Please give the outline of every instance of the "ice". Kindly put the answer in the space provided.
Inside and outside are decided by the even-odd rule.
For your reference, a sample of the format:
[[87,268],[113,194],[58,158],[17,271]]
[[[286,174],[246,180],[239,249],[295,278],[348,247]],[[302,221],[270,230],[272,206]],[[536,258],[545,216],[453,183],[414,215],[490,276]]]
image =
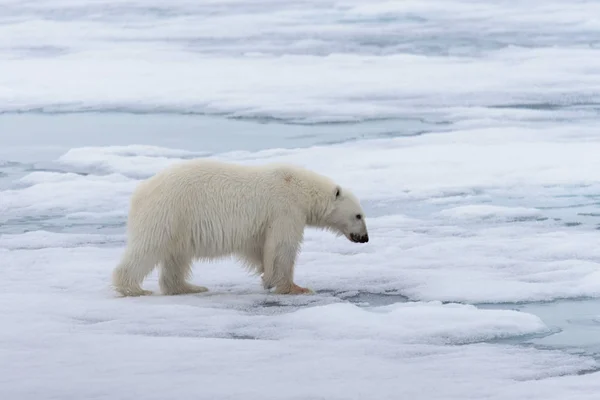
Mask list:
[[593,17],[599,11],[596,2],[532,1],[517,5],[500,0],[476,4],[466,1],[390,1],[295,2],[291,4],[276,1],[222,2],[156,1],[148,2],[117,0],[81,4],[77,2],[53,0],[41,2],[5,2],[0,16],[0,71],[0,111],[72,112],[85,110],[215,114],[232,117],[276,119],[304,123],[356,121],[430,114],[451,115],[456,107],[474,106],[549,107],[568,105],[580,108],[598,103],[598,49],[588,44],[600,38],[600,25]]
[[[82,336],[67,340],[47,339],[48,345],[36,350],[38,355],[60,367],[41,366],[32,353],[18,354],[10,349],[6,360],[16,366],[3,375],[8,379],[17,379],[25,374],[40,376],[34,385],[0,388],[4,395],[25,398],[83,396],[87,397],[125,399],[133,395],[151,399],[160,399],[177,394],[180,399],[223,399],[235,397],[270,399],[332,399],[367,398],[396,399],[400,395],[418,399],[504,399],[525,394],[533,398],[541,391],[551,400],[573,395],[578,399],[593,399],[598,386],[595,376],[551,379],[559,374],[574,372],[573,359],[560,354],[535,354],[530,350],[513,351],[509,348],[480,346],[446,348],[397,345],[390,349],[389,343],[372,341],[357,343],[339,342],[294,342],[152,337],[138,334],[133,340],[121,335]],[[74,376],[91,377],[84,380],[73,379]],[[543,372],[532,375],[532,370]]]
[[440,216],[456,219],[479,219],[488,220],[490,219],[511,221],[529,219],[535,219],[542,218],[542,214],[541,210],[522,207],[507,207],[487,205],[473,205],[469,206],[460,206],[446,209],[440,212]]
[[58,159],[58,163],[67,165],[72,168],[79,167],[84,170],[96,171],[110,173],[117,172],[126,176],[131,176],[139,178],[145,178],[181,159],[199,157],[206,155],[206,153],[173,150],[152,146],[112,146],[100,149],[94,148],[82,148],[72,149]]
[[[589,49],[543,50],[534,59],[528,49],[508,52],[483,60],[413,55],[392,55],[381,58],[341,54],[322,57],[284,55],[276,58],[246,58],[242,64],[235,58],[218,58],[184,54],[180,55],[166,54],[161,56],[142,50],[131,59],[114,51],[99,51],[90,59],[80,55],[70,55],[46,62],[43,68],[55,79],[49,80],[39,73],[40,61],[20,60],[0,61],[0,68],[7,72],[0,77],[2,111],[24,111],[41,110],[46,112],[121,110],[148,112],[223,114],[233,117],[274,118],[298,122],[338,122],[401,117],[420,111],[445,113],[451,105],[505,105],[538,101],[540,87],[548,94],[543,101],[549,103],[560,102],[560,98],[578,96],[586,103],[599,101],[596,95],[600,88],[594,75],[585,73],[584,68],[596,68],[597,50]],[[116,81],[126,83],[127,91],[107,90]],[[93,79],[88,79],[89,71],[96,71]],[[574,84],[571,74],[577,75],[580,79]],[[440,89],[445,93],[443,97],[438,96]]]
[[30,249],[59,248],[64,249],[74,247],[94,245],[98,246],[103,245],[122,245],[125,240],[124,235],[79,234],[74,238],[75,235],[64,233],[41,231],[31,231],[23,234],[4,234],[0,236],[0,247],[11,250],[18,249]]
[[[600,5],[592,0],[526,2],[449,0],[400,1],[150,0],[3,0],[0,17],[0,398],[5,399],[279,399],[413,399],[418,400],[597,399],[599,390],[600,250],[597,245],[600,225],[600,138],[598,134]],[[194,264],[193,283],[209,287],[207,294],[180,296],[160,296],[157,270],[143,283],[153,296],[119,299],[110,286],[110,276],[126,245],[126,221],[130,195],[139,182],[175,162],[205,157],[247,165],[287,162],[310,167],[353,189],[364,204],[371,241],[361,246],[322,231],[308,229],[295,272],[295,282],[316,292],[306,296],[278,296],[261,289],[260,280],[231,259]]]
[[[61,212],[66,209],[75,212],[89,211],[94,212],[109,212],[117,208],[125,207],[125,213],[127,206],[127,196],[135,188],[136,181],[127,178],[118,174],[99,176],[84,176],[72,173],[63,175],[49,172],[39,172],[31,176],[23,178],[23,182],[39,181],[23,189],[5,190],[0,200],[0,210],[4,211],[6,216],[11,215],[19,215],[40,212],[46,213]],[[113,203],[109,200],[111,196],[116,196]],[[49,179],[40,181],[38,180],[42,176]]]
[[[54,247],[39,250],[15,249],[4,256],[5,273],[10,280],[18,283],[4,288],[8,298],[4,311],[10,315],[15,301],[22,297],[23,307],[34,313],[60,314],[73,319],[85,319],[104,322],[94,324],[87,330],[111,333],[145,334],[158,336],[247,337],[274,340],[363,340],[372,339],[427,344],[464,344],[521,335],[548,333],[548,328],[537,316],[508,310],[482,310],[470,305],[444,304],[438,302],[404,303],[372,308],[363,308],[325,296],[312,296],[305,299],[292,297],[290,306],[306,305],[311,302],[313,306],[288,313],[269,313],[266,307],[269,295],[260,290],[257,279],[222,263],[203,268],[204,281],[212,283],[214,291],[202,297],[173,299],[159,297],[155,300],[148,298],[146,302],[112,299],[108,289],[107,262],[118,253],[113,249],[88,248],[91,244],[80,245],[71,251]],[[64,285],[72,286],[65,297],[56,295],[56,267],[60,265],[60,271],[69,274],[63,281]],[[42,305],[18,293],[27,288],[54,300]],[[235,292],[241,289],[240,300],[233,299]],[[82,301],[68,300],[72,295]],[[28,266],[26,272],[19,266],[24,264]],[[69,254],[69,260],[64,260],[65,251]],[[165,319],[174,319],[166,325]],[[231,284],[237,284],[239,288],[232,288]]]
[[[120,250],[81,246],[73,249],[50,248],[35,250],[1,250],[4,278],[0,284],[0,342],[4,349],[0,371],[4,380],[0,392],[6,398],[96,397],[101,398],[128,398],[132,393],[152,399],[164,398],[175,390],[180,398],[226,398],[243,395],[252,398],[281,398],[283,390],[286,398],[350,398],[376,395],[385,399],[397,398],[399,394],[417,398],[448,399],[505,398],[505,393],[523,393],[553,377],[596,370],[598,364],[592,358],[558,351],[517,348],[508,345],[479,343],[484,340],[545,333],[549,328],[533,315],[509,310],[483,310],[469,305],[417,302],[378,307],[359,307],[326,295],[283,297],[281,307],[272,307],[279,296],[267,295],[257,288],[256,281],[242,273],[239,268],[223,263],[203,268],[202,282],[223,282],[211,287],[212,291],[199,296],[116,298],[108,291],[108,273]],[[589,379],[578,383],[577,391],[594,390],[597,379],[591,374]],[[568,382],[555,388],[554,399],[572,392]],[[31,383],[23,383],[22,376],[31,377]]]
[[[316,290],[332,290],[349,296],[360,291],[401,294],[415,300],[432,301],[457,301],[486,303],[552,300],[600,295],[599,250],[593,245],[596,234],[592,210],[589,218],[584,211],[599,189],[596,179],[600,164],[594,155],[600,150],[600,141],[567,142],[550,131],[521,130],[513,127],[500,143],[490,131],[477,129],[390,139],[367,140],[301,149],[272,149],[255,152],[241,151],[215,154],[207,157],[249,165],[270,162],[290,162],[318,170],[351,187],[365,204],[372,241],[368,246],[360,247],[322,232],[309,230],[300,260],[299,278]],[[173,163],[201,153],[154,147],[92,147],[72,149],[56,160],[64,172],[33,172],[20,179],[21,187],[3,191],[0,197],[0,210],[5,217],[66,218],[67,223],[109,219],[115,224],[123,224],[128,210],[129,196],[140,180]]]
[[[56,159],[54,171],[31,171],[2,192],[0,205],[9,225],[34,216],[49,228],[0,236],[3,279],[0,290],[0,341],[5,349],[0,372],[7,384],[0,385],[0,394],[8,398],[70,397],[127,398],[129,389],[146,398],[164,398],[176,388],[179,398],[224,398],[243,395],[250,398],[280,398],[283,389],[287,398],[391,398],[404,397],[435,399],[504,399],[546,393],[546,398],[595,398],[598,363],[590,355],[539,348],[515,347],[511,342],[535,337],[552,339],[558,328],[529,312],[471,305],[600,296],[599,250],[593,244],[597,233],[587,225],[564,225],[572,213],[563,208],[558,219],[542,204],[566,205],[597,192],[590,169],[598,143],[584,126],[579,131],[586,143],[567,142],[561,132],[514,127],[501,139],[492,132],[479,129],[388,139],[366,140],[299,149],[272,149],[211,154],[207,157],[245,164],[286,161],[317,169],[349,185],[363,199],[372,241],[361,247],[322,231],[308,230],[296,272],[296,282],[317,291],[315,295],[288,297],[263,292],[258,279],[232,260],[195,265],[194,283],[208,286],[210,291],[198,296],[159,296],[156,271],[143,285],[156,295],[139,298],[117,298],[110,288],[110,275],[125,245],[124,226],[129,195],[139,181],[172,163],[205,155],[196,151],[150,146],[75,147]],[[91,225],[110,220],[122,228],[117,234],[62,232],[64,222],[52,225],[57,216]],[[404,296],[405,300],[382,306],[371,296]],[[21,376],[35,376],[35,385],[18,384]],[[536,152],[536,158],[525,157],[526,149]],[[94,377],[75,381],[67,376]]]

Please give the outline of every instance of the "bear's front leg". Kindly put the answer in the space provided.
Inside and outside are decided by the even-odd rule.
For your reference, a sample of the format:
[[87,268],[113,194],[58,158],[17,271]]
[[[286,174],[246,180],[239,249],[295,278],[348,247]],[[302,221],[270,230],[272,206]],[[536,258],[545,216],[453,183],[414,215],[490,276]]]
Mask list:
[[275,287],[275,293],[280,294],[302,294],[313,293],[312,290],[296,285],[293,281],[294,269],[297,256],[303,236],[304,226],[301,220],[297,221],[291,218],[273,222],[267,232],[263,255],[264,256],[263,263],[264,270],[262,279],[264,288],[270,288]]

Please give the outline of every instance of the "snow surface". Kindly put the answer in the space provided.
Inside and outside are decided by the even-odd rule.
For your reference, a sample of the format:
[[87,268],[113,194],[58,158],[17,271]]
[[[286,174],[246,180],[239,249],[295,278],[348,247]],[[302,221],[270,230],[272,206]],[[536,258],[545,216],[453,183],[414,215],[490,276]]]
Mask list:
[[543,106],[595,104],[600,100],[600,84],[596,72],[600,66],[600,50],[589,42],[598,39],[600,6],[594,1],[537,0],[520,2],[500,1],[475,2],[462,0],[433,1],[411,0],[397,2],[377,0],[313,1],[225,1],[103,0],[95,1],[51,0],[41,1],[3,0],[0,21],[0,111],[32,111],[127,110],[141,112],[190,112],[245,117],[260,117],[298,122],[349,121],[399,117],[417,113],[449,115],[452,108],[464,106],[502,106],[520,104]]
[[[600,224],[600,137],[598,133],[600,4],[594,1],[344,0],[339,1],[137,0],[2,0],[0,14],[0,399],[244,399],[597,400],[599,391],[600,253],[597,243]],[[317,170],[352,188],[364,203],[371,241],[361,246],[323,232],[308,230],[296,271],[296,282],[317,292],[310,296],[278,296],[263,291],[258,280],[231,260],[195,265],[193,281],[211,289],[200,295],[160,296],[155,272],[143,285],[156,295],[140,298],[117,298],[109,286],[110,274],[124,249],[128,198],[139,182],[170,164],[194,157],[210,157],[249,165],[282,160]]]
[[[122,251],[128,197],[138,181],[170,164],[197,154],[192,151],[141,145],[73,148],[54,161],[54,171],[30,171],[0,195],[0,209],[6,224],[19,226],[21,220],[34,219],[47,229],[0,235],[3,276],[0,293],[0,342],[4,352],[2,398],[129,398],[132,394],[157,399],[177,393],[180,398],[368,398],[375,395],[379,398],[478,399],[539,398],[594,398],[598,385],[597,375],[563,376],[596,370],[598,363],[588,355],[515,346],[501,341],[551,334],[557,329],[530,313],[454,303],[513,302],[600,295],[599,250],[593,244],[597,231],[586,225],[571,226],[549,216],[547,210],[533,205],[552,202],[566,180],[585,195],[593,185],[583,171],[595,159],[581,154],[597,152],[600,143],[593,141],[580,145],[562,143],[560,135],[508,135],[501,145],[474,130],[409,138],[379,139],[300,149],[269,149],[257,152],[237,151],[209,156],[245,164],[284,160],[316,168],[351,186],[366,204],[371,241],[362,247],[320,231],[309,230],[297,270],[297,282],[317,290],[316,296],[275,296],[261,290],[258,280],[230,260],[196,265],[194,282],[210,287],[205,295],[117,299],[109,286],[110,273]],[[120,227],[118,233],[56,232],[76,221],[82,226],[104,220]],[[501,163],[503,157],[530,148],[542,149],[535,158],[515,157],[512,163]],[[390,297],[405,296],[410,301],[371,305],[368,296]],[[156,272],[144,286],[158,291]],[[562,165],[561,173],[547,174],[547,165]],[[477,164],[477,175],[467,172]]]

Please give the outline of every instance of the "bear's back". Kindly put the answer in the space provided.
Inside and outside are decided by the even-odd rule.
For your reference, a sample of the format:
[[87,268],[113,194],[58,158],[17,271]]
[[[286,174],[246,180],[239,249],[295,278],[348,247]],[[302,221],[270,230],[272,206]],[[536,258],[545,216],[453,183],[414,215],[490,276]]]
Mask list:
[[214,252],[230,250],[245,246],[247,241],[261,237],[269,223],[275,219],[293,214],[300,215],[306,211],[307,203],[305,189],[297,182],[303,182],[296,167],[276,164],[257,166],[248,166],[212,160],[190,160],[171,166],[140,184],[133,197],[130,214],[132,223],[144,226],[133,227],[135,231],[148,230],[158,230],[176,235],[176,240],[184,241],[191,236],[193,243],[208,242],[215,244]]

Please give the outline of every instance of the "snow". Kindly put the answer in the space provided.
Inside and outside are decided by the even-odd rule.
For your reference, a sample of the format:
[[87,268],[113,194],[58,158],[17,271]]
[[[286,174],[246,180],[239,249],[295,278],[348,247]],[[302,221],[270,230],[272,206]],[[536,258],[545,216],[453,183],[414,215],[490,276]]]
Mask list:
[[[418,400],[597,399],[599,390],[600,252],[598,245],[600,183],[600,138],[598,134],[600,3],[589,0],[562,1],[374,0],[302,1],[165,0],[3,0],[0,17],[0,399],[241,399],[413,399]],[[317,170],[352,188],[365,206],[370,242],[360,246],[326,232],[308,230],[296,270],[296,282],[315,291],[311,296],[279,296],[263,291],[259,280],[231,259],[195,264],[193,282],[210,288],[206,294],[162,297],[155,272],[143,283],[153,296],[120,299],[110,288],[110,275],[126,244],[125,226],[130,195],[139,182],[173,163],[196,157],[206,157],[248,165],[287,161]]]
[[[300,398],[396,398],[401,395],[431,399],[531,396],[559,378],[551,397],[591,398],[597,384],[594,378],[562,376],[596,370],[597,362],[590,356],[559,351],[516,347],[502,341],[550,335],[557,329],[530,313],[512,310],[483,308],[464,303],[520,302],[600,295],[600,276],[594,230],[583,225],[570,227],[550,217],[547,210],[533,204],[551,201],[565,180],[585,192],[592,172],[582,174],[594,159],[580,154],[597,150],[598,142],[560,144],[561,137],[510,134],[502,144],[482,140],[478,130],[453,134],[436,134],[345,143],[307,148],[228,152],[207,156],[247,164],[284,160],[309,166],[350,185],[364,201],[372,241],[361,247],[321,231],[309,230],[297,268],[296,281],[317,291],[314,296],[276,296],[263,291],[257,279],[231,260],[196,265],[193,281],[211,289],[203,295],[168,297],[159,295],[156,271],[144,285],[156,295],[142,298],[117,298],[109,286],[110,271],[117,263],[126,240],[121,229],[116,234],[53,232],[56,217],[92,224],[109,219],[124,225],[129,196],[137,182],[169,164],[200,154],[190,151],[150,146],[75,147],[56,159],[54,171],[30,171],[0,196],[0,210],[10,221],[34,216],[51,229],[0,235],[0,252],[4,275],[0,292],[0,338],[6,361],[0,393],[7,398],[69,397],[126,398],[131,393],[150,398],[163,398],[175,390],[181,398],[229,398],[243,395],[252,398]],[[528,146],[539,149],[538,158],[516,158],[505,164],[499,152],[517,153]],[[378,306],[378,298],[406,296],[408,301]],[[23,376],[35,377],[35,384],[14,384]],[[562,165],[561,173],[547,174],[547,165]],[[69,376],[80,376],[82,380],[57,386]],[[445,180],[434,185],[442,169]],[[467,172],[478,164],[478,175]],[[492,204],[499,198],[509,205]],[[549,163],[558,156],[564,163]]]
[[[235,266],[224,263],[203,268],[203,282],[213,284],[212,291],[200,296],[116,298],[108,291],[108,272],[120,249],[79,246],[75,248],[16,249],[2,253],[4,274],[0,294],[0,342],[3,348],[2,375],[4,382],[0,389],[3,398],[127,398],[135,394],[156,400],[177,393],[180,398],[229,398],[243,395],[252,398],[362,398],[371,395],[390,400],[400,394],[414,398],[505,398],[506,393],[532,391],[554,377],[597,369],[597,362],[589,357],[556,351],[481,343],[486,340],[545,333],[550,329],[534,315],[508,310],[485,310],[469,305],[414,302],[380,306],[358,306],[324,294],[283,298],[263,293],[252,279],[246,276]],[[578,384],[576,390],[595,389],[597,379],[589,379]],[[555,391],[556,396],[572,393],[568,386],[560,385]]]
[[600,64],[599,50],[587,43],[597,37],[600,26],[592,17],[600,8],[594,1],[578,1],[568,6],[559,1],[530,1],[517,5],[504,1],[490,1],[480,4],[464,1],[385,1],[297,2],[263,1],[239,2],[141,1],[122,0],[100,1],[83,5],[77,2],[55,0],[40,2],[5,1],[0,22],[0,60],[0,112],[40,111],[70,112],[86,110],[216,114],[234,117],[275,119],[302,123],[358,121],[435,113],[448,117],[454,107],[479,106],[589,104],[599,102],[600,84],[595,76]]
[[[4,375],[8,380],[35,374],[41,369],[45,372],[34,384],[20,386],[18,390],[9,390],[2,394],[22,398],[56,397],[69,399],[76,393],[84,393],[86,397],[125,399],[132,396],[157,399],[173,396],[174,391],[182,399],[222,399],[242,397],[272,399],[338,399],[378,397],[384,399],[394,399],[401,395],[413,398],[442,399],[474,399],[479,398],[502,399],[523,395],[533,398],[540,392],[559,398],[573,394],[578,399],[593,399],[598,385],[591,377],[555,378],[561,374],[575,371],[572,358],[551,352],[535,357],[532,350],[523,349],[516,352],[509,348],[476,345],[444,348],[424,346],[398,345],[390,348],[388,342],[372,341],[358,343],[338,342],[299,342],[232,340],[213,338],[136,336],[134,341],[120,335],[98,335],[92,338],[76,336],[71,340],[50,339],[44,347],[36,349],[37,354],[60,368],[42,368],[33,353],[19,354],[10,351],[6,360],[17,366]],[[87,377],[77,381],[73,376]],[[531,370],[542,371],[532,375]]]
[[540,210],[521,207],[507,207],[487,205],[471,205],[469,206],[462,206],[446,209],[440,212],[441,216],[457,219],[463,218],[484,219],[491,219],[518,220],[542,218]]

